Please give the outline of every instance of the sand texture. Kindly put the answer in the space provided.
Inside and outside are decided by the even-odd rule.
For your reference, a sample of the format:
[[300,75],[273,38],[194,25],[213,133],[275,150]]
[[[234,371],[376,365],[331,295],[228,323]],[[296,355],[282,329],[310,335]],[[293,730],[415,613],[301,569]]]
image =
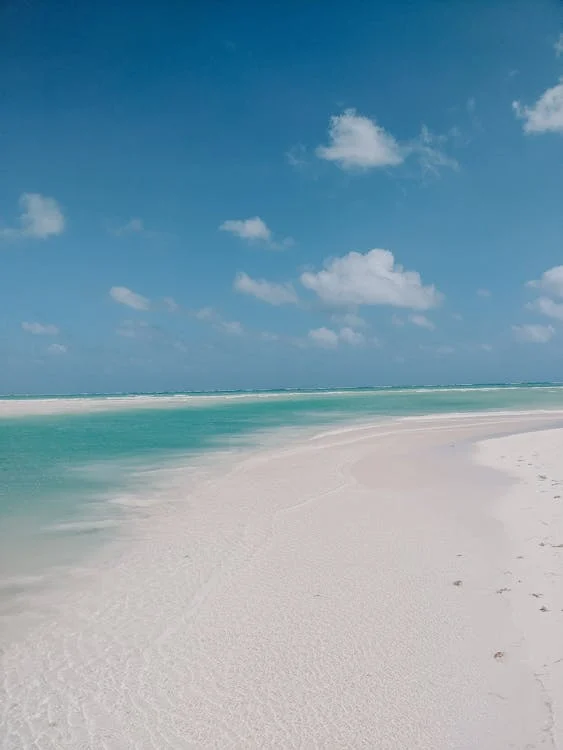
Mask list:
[[46,592],[36,603],[43,613],[39,621],[4,638],[0,687],[0,747],[4,750],[177,750],[222,748],[485,750],[563,748],[563,502],[563,437],[561,413],[399,419],[386,425],[343,427],[282,447],[258,452],[186,489],[182,468],[153,476],[147,490],[156,502],[102,556],[77,570],[63,590]]

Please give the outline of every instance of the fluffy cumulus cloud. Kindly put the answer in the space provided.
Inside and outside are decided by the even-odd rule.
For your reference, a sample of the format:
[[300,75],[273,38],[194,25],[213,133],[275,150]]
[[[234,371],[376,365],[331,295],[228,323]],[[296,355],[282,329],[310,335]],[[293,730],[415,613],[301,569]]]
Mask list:
[[20,220],[22,225],[22,234],[39,239],[44,239],[48,237],[61,234],[64,230],[65,224],[65,220],[61,210],[58,204],[53,198],[45,197],[39,194],[33,193],[26,193],[21,196],[20,201],[22,212]]
[[538,290],[541,294],[537,299],[527,305],[529,309],[533,310],[553,319],[563,321],[563,303],[555,301],[553,298],[563,298],[563,266],[556,266],[545,271],[539,279],[527,282],[527,287]]
[[420,314],[414,314],[408,317],[411,323],[419,327],[425,328],[429,330],[435,330],[435,324],[424,315]]
[[43,196],[37,193],[23,193],[19,200],[21,212],[18,220],[19,228],[8,228],[0,229],[0,236],[9,239],[26,238],[43,239],[62,234],[65,227],[65,218],[56,200],[52,198]]
[[528,305],[529,308],[554,319],[563,321],[563,303],[558,303],[547,297],[542,296]]
[[387,132],[373,120],[359,114],[353,109],[348,109],[342,114],[331,117],[329,128],[329,146],[318,146],[316,153],[319,158],[337,163],[342,169],[365,169],[399,165],[404,161],[405,155],[395,138]]
[[552,296],[563,297],[563,265],[559,266],[556,266],[544,272],[540,278],[540,279],[527,282],[527,286],[540,290],[547,294],[551,294]]
[[219,230],[229,232],[243,239],[253,241],[262,241],[269,242],[272,237],[271,231],[263,220],[260,217],[256,216],[251,218],[243,220],[226,220],[219,226]]
[[52,324],[44,324],[37,322],[28,322],[24,321],[21,325],[22,329],[27,332],[36,335],[58,335],[59,331],[58,327]]
[[512,326],[513,334],[520,340],[529,343],[546,343],[555,335],[555,330],[552,325],[529,324],[520,325]]
[[367,305],[387,305],[395,307],[425,310],[435,307],[440,303],[442,295],[432,286],[424,286],[418,272],[404,270],[402,266],[395,263],[394,255],[388,250],[374,249],[366,253],[351,252],[344,256],[326,261],[324,269],[316,273],[312,272],[304,272],[300,278],[302,284],[317,294],[324,302],[334,305],[352,306]]
[[150,306],[150,301],[145,297],[125,287],[115,286],[110,289],[110,295],[112,299],[118,303],[137,310],[148,310]]
[[563,78],[559,83],[545,91],[533,106],[529,106],[523,105],[518,101],[513,102],[513,107],[516,115],[524,121],[523,129],[527,133],[541,133],[552,132],[563,133]]
[[417,159],[423,174],[438,175],[442,168],[458,169],[459,165],[456,160],[448,156],[441,148],[449,137],[434,134],[424,125],[418,137],[402,145],[389,133],[374,120],[359,114],[353,109],[349,109],[338,115],[332,116],[329,125],[329,144],[317,147],[316,154],[319,158],[333,162],[344,170],[366,170],[376,168],[399,166],[411,156]]
[[290,284],[283,284],[275,283],[262,279],[253,279],[244,272],[240,272],[236,275],[233,286],[235,290],[241,293],[253,296],[260,300],[275,306],[287,304],[296,304],[298,300],[295,290]]

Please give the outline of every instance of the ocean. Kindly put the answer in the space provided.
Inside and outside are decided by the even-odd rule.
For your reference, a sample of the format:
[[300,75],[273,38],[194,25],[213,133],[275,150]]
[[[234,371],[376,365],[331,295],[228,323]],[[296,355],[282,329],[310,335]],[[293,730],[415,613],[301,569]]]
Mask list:
[[162,487],[162,472],[180,465],[197,468],[212,455],[223,456],[265,445],[285,430],[309,430],[348,421],[388,419],[412,415],[563,408],[563,386],[548,384],[520,384],[407,388],[385,388],[320,391],[267,391],[202,394],[123,394],[116,397],[99,395],[39,398],[5,398],[0,400],[0,609],[14,607],[29,588],[41,584],[45,577],[71,566],[118,533],[130,514],[141,512],[148,503],[161,500],[150,483],[153,469]]

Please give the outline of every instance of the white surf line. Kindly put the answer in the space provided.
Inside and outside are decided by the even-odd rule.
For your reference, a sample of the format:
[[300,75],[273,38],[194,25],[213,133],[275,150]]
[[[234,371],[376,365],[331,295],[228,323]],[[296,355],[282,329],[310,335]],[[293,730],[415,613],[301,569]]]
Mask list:
[[[53,397],[22,399],[0,399],[0,418],[14,418],[22,416],[34,416],[106,411],[115,411],[130,408],[172,408],[180,404],[184,406],[199,407],[219,402],[230,402],[236,400],[293,400],[339,396],[355,397],[359,396],[388,397],[399,395],[434,393],[441,393],[445,394],[458,392],[475,393],[510,390],[534,390],[534,386],[510,386],[456,387],[425,387],[413,389],[399,389],[387,388],[350,391],[344,390],[268,392],[210,394],[182,394],[160,395],[143,394],[133,395],[115,395],[84,397]],[[561,385],[535,387],[537,391],[557,391],[563,389]]]

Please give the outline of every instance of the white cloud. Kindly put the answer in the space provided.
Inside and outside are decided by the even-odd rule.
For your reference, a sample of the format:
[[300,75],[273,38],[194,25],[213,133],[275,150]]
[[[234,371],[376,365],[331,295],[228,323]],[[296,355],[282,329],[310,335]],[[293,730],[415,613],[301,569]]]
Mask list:
[[476,293],[478,297],[479,296],[484,298],[488,298],[492,296],[492,294],[490,290],[485,288],[479,288]]
[[528,303],[527,308],[535,311],[554,319],[563,321],[563,303],[556,302],[550,297],[563,298],[563,266],[556,266],[549,269],[543,273],[540,279],[527,282],[527,286],[544,293],[532,302]]
[[140,234],[146,232],[143,220],[139,218],[131,218],[129,221],[113,230],[110,230],[112,234],[117,236],[121,236],[133,234]]
[[435,324],[424,315],[420,314],[414,314],[409,316],[410,322],[419,327],[425,328],[429,330],[435,330]]
[[19,200],[21,211],[19,218],[20,229],[8,228],[0,230],[0,236],[9,239],[26,238],[45,239],[51,236],[60,235],[65,229],[65,219],[59,206],[55,199],[43,196],[37,193],[23,193]]
[[421,310],[425,310],[436,306],[440,303],[442,296],[433,286],[424,286],[417,272],[404,270],[402,266],[395,264],[394,255],[388,250],[374,249],[364,254],[351,252],[344,256],[325,262],[325,269],[317,273],[305,272],[300,277],[301,283],[307,288],[313,291],[324,301],[330,304],[351,306],[362,305],[387,305]]
[[405,153],[393,136],[388,133],[372,119],[356,114],[355,109],[348,109],[343,114],[330,117],[329,134],[330,145],[317,147],[316,153],[319,158],[337,163],[342,169],[373,168],[399,165],[404,161]]
[[48,350],[49,353],[54,354],[63,354],[67,352],[68,350],[67,346],[62,344],[56,343],[52,343],[54,344],[49,345]]
[[245,220],[227,220],[222,223],[218,229],[229,232],[243,239],[252,241],[259,240],[270,242],[272,234],[271,231],[260,217],[256,216]]
[[244,220],[228,220],[224,222],[219,226],[219,230],[229,232],[241,238],[250,242],[260,242],[265,243],[271,250],[283,250],[291,247],[296,243],[292,237],[288,237],[281,239],[274,239],[271,230],[261,218],[258,216]]
[[65,221],[64,217],[57,203],[53,198],[45,197],[35,193],[24,193],[20,199],[20,205],[23,210],[20,219],[22,226],[22,233],[27,236],[43,239],[53,235],[59,235],[64,231]]
[[21,323],[21,328],[25,331],[35,335],[59,335],[59,328],[52,324],[42,324],[38,322],[25,322],[25,321]]
[[358,332],[349,327],[345,327],[340,330],[339,335],[340,340],[344,341],[344,342],[353,346],[359,346],[365,343],[365,339],[364,335],[360,332]]
[[355,109],[348,109],[342,114],[331,117],[329,127],[329,145],[316,147],[316,155],[321,159],[332,161],[345,170],[380,168],[400,165],[411,155],[416,155],[424,173],[438,174],[442,167],[458,169],[459,165],[456,160],[448,156],[440,148],[447,140],[447,136],[432,134],[427,127],[423,126],[419,137],[405,144],[401,144],[375,121],[356,113]]
[[150,306],[150,301],[146,298],[125,287],[115,286],[110,289],[110,295],[114,301],[137,310],[148,310]]
[[524,120],[524,131],[527,133],[535,133],[556,132],[563,133],[563,79],[561,79],[559,84],[546,90],[532,107],[526,106],[517,101],[513,102],[513,108],[519,118]]
[[556,266],[544,272],[539,280],[535,280],[527,282],[527,286],[539,289],[545,292],[559,297],[563,297],[563,265],[559,266]]
[[550,325],[528,324],[511,326],[516,337],[522,341],[530,343],[547,343],[552,338],[555,333],[555,329]]
[[405,325],[405,321],[399,316],[395,314],[393,314],[391,320],[392,325],[396,326],[397,327],[402,327]]
[[339,339],[338,334],[334,331],[325,327],[322,327],[308,331],[308,337],[314,344],[323,348],[337,348]]
[[555,54],[556,52],[556,57],[560,57],[563,53],[563,33],[561,33],[557,41],[555,42],[554,46]]
[[263,279],[253,279],[244,272],[240,272],[236,275],[233,286],[235,290],[241,293],[249,295],[275,306],[286,304],[296,304],[298,300],[296,293],[291,284],[288,283],[284,284],[269,282]]
[[547,297],[543,297],[543,296],[526,306],[529,308],[537,311],[551,318],[563,321],[563,303],[558,303]]

